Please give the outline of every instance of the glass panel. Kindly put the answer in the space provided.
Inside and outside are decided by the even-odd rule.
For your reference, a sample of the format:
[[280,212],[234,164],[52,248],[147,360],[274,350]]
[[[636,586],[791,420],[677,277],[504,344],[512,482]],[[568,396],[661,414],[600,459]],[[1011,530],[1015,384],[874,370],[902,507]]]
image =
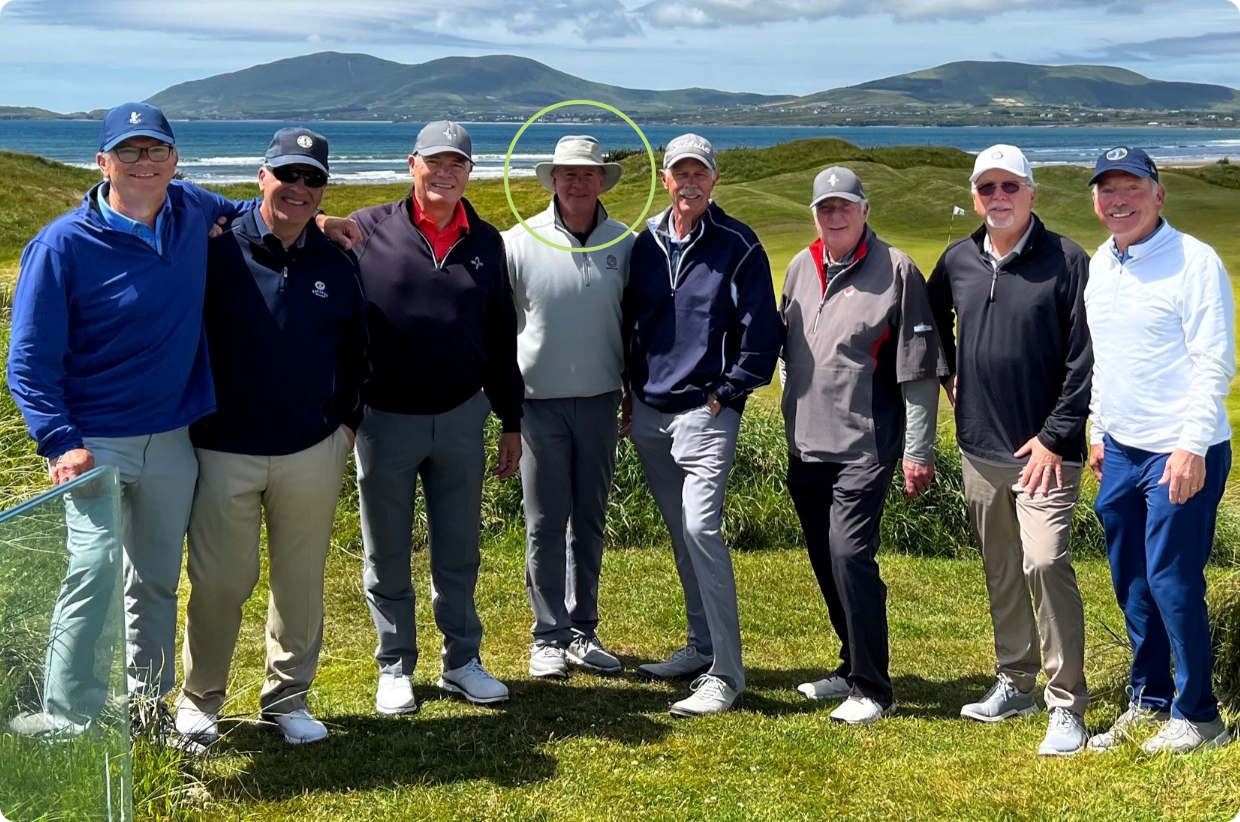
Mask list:
[[49,819],[128,821],[132,818],[130,771],[130,727],[125,682],[121,554],[120,489],[116,467],[106,466],[0,514],[0,819],[22,822]]

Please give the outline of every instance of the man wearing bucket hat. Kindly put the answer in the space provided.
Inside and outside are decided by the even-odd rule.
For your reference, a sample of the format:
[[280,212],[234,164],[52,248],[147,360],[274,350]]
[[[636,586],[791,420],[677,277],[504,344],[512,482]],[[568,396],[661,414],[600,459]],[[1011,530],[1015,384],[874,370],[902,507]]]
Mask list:
[[277,130],[258,175],[262,204],[234,221],[224,236],[211,240],[204,314],[218,409],[190,427],[200,469],[188,532],[188,573],[191,584],[183,648],[184,684],[176,715],[177,732],[206,745],[216,739],[244,605],[260,578],[260,525],[266,520],[270,597],[267,630],[267,675],[260,698],[263,715],[293,745],[326,739],[328,729],[308,713],[306,699],[316,671],[322,642],[324,568],[346,459],[361,418],[360,389],[367,370],[365,306],[355,256],[329,241],[312,221],[328,180],[329,150],[327,139],[303,127]]
[[1233,739],[1221,716],[1211,683],[1213,660],[1204,571],[1211,553],[1218,508],[1231,465],[1231,430],[1224,402],[1235,372],[1234,307],[1228,272],[1213,248],[1173,228],[1161,215],[1166,196],[1155,162],[1141,149],[1117,146],[1099,157],[1091,183],[1096,214],[1112,235],[1092,257],[1085,304],[1095,352],[1089,464],[1101,483],[1094,507],[1104,527],[1113,582],[1133,649],[1128,706],[1109,730],[1090,739],[1089,748],[1104,751],[1143,730],[1159,729],[1141,744],[1144,751],[1181,753],[1224,745]]
[[439,688],[481,705],[507,701],[509,689],[486,671],[479,658],[482,629],[474,599],[478,574],[481,503],[485,469],[484,422],[493,410],[502,424],[495,475],[504,480],[517,471],[521,453],[521,421],[524,390],[516,352],[516,319],[502,236],[463,198],[472,164],[470,134],[458,123],[438,120],[420,130],[409,163],[414,187],[405,199],[360,210],[355,216],[365,237],[358,256],[368,305],[371,374],[363,390],[364,418],[357,434],[356,453],[364,550],[364,590],[378,636],[376,656],[380,671],[375,708],[386,715],[417,711],[410,680],[418,655],[410,561],[416,486],[420,478],[426,498],[433,612],[444,638]]
[[[621,662],[597,639],[598,589],[603,552],[607,500],[614,470],[623,365],[621,301],[627,281],[633,237],[626,225],[611,218],[598,198],[617,184],[622,166],[604,162],[600,143],[590,136],[566,136],[558,142],[552,160],[536,165],[537,178],[554,195],[545,211],[503,233],[517,316],[517,351],[525,386],[521,470],[527,536],[526,585],[534,619],[529,672],[535,677],[568,678],[568,663],[586,670],[610,674],[621,670]],[[549,243],[576,249],[607,248],[567,251],[550,247]]]
[[895,705],[889,671],[889,645],[886,607],[887,589],[876,560],[883,509],[897,461],[902,457],[905,493],[913,497],[928,488],[934,477],[934,445],[940,378],[948,371],[928,302],[924,278],[910,257],[880,240],[868,225],[869,205],[861,180],[848,168],[830,167],[816,175],[810,204],[819,238],[789,262],[780,308],[785,327],[783,406],[789,450],[788,488],[802,526],[811,563],[827,605],[829,618],[841,644],[841,664],[824,679],[799,685],[798,691],[812,700],[845,700],[831,714],[832,721],[866,725],[892,713]]
[[624,304],[627,376],[632,405],[631,434],[652,493],[668,527],[684,596],[689,626],[688,642],[663,662],[641,665],[638,673],[647,678],[670,679],[698,675],[688,697],[671,705],[672,716],[689,717],[731,710],[745,686],[735,582],[730,555],[720,533],[724,497],[743,409],[750,393],[771,380],[777,360],[782,335],[767,255],[752,230],[709,199],[718,177],[712,144],[698,135],[685,134],[667,144],[661,177],[672,206],[651,219],[634,244]]
[[1089,699],[1084,670],[1085,638],[1083,605],[1068,545],[1085,456],[1085,432],[1093,359],[1083,302],[1089,258],[1076,243],[1047,229],[1033,211],[1036,189],[1030,164],[1018,147],[999,144],[978,154],[971,180],[975,210],[985,224],[944,251],[929,281],[929,291],[952,375],[946,385],[954,407],[966,502],[980,547],[989,599],[996,657],[996,682],[978,701],[962,706],[961,716],[990,724],[1040,711],[1033,693],[1039,671],[1045,667],[1048,730],[1037,752],[1057,757],[1080,752],[1088,739],[1083,718]]

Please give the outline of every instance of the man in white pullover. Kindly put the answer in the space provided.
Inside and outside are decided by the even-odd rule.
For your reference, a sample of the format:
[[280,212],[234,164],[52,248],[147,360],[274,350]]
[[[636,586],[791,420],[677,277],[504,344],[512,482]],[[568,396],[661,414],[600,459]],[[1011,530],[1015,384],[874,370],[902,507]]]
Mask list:
[[[529,673],[537,677],[566,679],[569,664],[601,674],[620,671],[622,663],[597,639],[598,589],[602,560],[607,499],[614,471],[618,410],[622,395],[621,300],[626,287],[633,236],[622,223],[609,218],[598,197],[616,185],[622,172],[619,163],[605,163],[598,140],[588,136],[566,136],[558,142],[552,162],[537,165],[537,177],[554,195],[546,211],[503,233],[518,321],[518,359],[525,385],[521,470],[527,535],[526,583],[534,619]],[[556,249],[548,242],[575,250]]]
[[1107,750],[1143,726],[1161,726],[1142,746],[1145,751],[1181,753],[1231,742],[1211,688],[1212,654],[1204,573],[1212,547],[1217,511],[1231,464],[1230,428],[1224,404],[1235,369],[1234,311],[1228,273],[1212,248],[1172,228],[1160,215],[1166,196],[1155,163],[1141,150],[1118,146],[1099,158],[1092,181],[1095,212],[1113,235],[1092,258],[1084,302],[1094,350],[1090,467],[1102,483],[1094,506],[1105,529],[1113,582],[1133,649],[1129,706],[1109,731],[1091,738],[1090,749]]

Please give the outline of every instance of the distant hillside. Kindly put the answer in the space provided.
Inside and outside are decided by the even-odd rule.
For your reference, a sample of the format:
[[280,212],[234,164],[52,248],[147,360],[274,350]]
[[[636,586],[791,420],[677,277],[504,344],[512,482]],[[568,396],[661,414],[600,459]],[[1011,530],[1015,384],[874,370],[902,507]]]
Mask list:
[[780,105],[795,107],[822,105],[867,107],[968,105],[975,106],[1073,106],[1160,111],[1182,109],[1203,111],[1240,109],[1240,91],[1224,86],[1154,80],[1129,70],[1105,66],[1044,66],[1005,62],[964,61],[809,95]]
[[498,55],[471,58],[451,57],[408,66],[360,54],[325,52],[276,62],[173,86],[149,98],[171,117],[227,119],[286,118],[429,119],[446,116],[527,116],[544,107],[567,99],[589,99],[613,105],[629,113],[649,116],[674,112],[755,105],[785,98],[765,95],[732,93],[697,88],[668,91],[636,90],[587,81],[526,58]]

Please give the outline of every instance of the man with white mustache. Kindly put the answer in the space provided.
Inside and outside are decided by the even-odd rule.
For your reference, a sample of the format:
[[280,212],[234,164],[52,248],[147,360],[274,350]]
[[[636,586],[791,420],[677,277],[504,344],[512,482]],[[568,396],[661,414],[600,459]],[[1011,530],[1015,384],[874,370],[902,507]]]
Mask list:
[[781,331],[768,258],[752,229],[727,214],[709,198],[719,176],[711,143],[696,134],[685,134],[667,144],[661,176],[672,206],[651,220],[634,243],[624,304],[627,378],[626,416],[631,414],[631,434],[652,493],[669,530],[689,623],[688,643],[663,662],[638,666],[641,677],[671,679],[698,675],[690,696],[670,706],[673,717],[691,717],[731,710],[745,686],[735,582],[730,555],[720,532],[725,487],[734,457],[741,416],[749,394],[772,379],[780,347]]
[[1109,730],[1090,739],[1090,749],[1107,750],[1144,729],[1159,729],[1141,744],[1143,751],[1181,753],[1227,745],[1233,737],[1222,720],[1211,684],[1213,660],[1204,575],[1213,544],[1217,512],[1231,465],[1231,431],[1225,402],[1235,370],[1234,309],[1229,275],[1213,248],[1173,228],[1161,215],[1166,195],[1155,163],[1143,150],[1120,146],[1100,156],[1091,182],[1095,212],[1112,234],[1092,258],[1085,300],[1095,351],[1089,465],[1101,483],[1094,507],[1104,527],[1113,583],[1133,649],[1128,706]]
[[1033,692],[1039,670],[1045,668],[1048,680],[1045,692],[1050,721],[1038,754],[1060,756],[1080,752],[1088,741],[1083,718],[1089,700],[1084,671],[1085,643],[1083,605],[1069,551],[1073,512],[1085,458],[1085,432],[1093,360],[1083,301],[1089,258],[1078,244],[1047,229],[1032,210],[1037,195],[1032,169],[1020,149],[1000,143],[978,154],[971,180],[975,210],[986,221],[977,231],[947,248],[927,284],[951,373],[945,384],[955,412],[966,500],[983,559],[997,657],[995,685],[978,701],[962,707],[961,716],[990,724],[1040,711]]

